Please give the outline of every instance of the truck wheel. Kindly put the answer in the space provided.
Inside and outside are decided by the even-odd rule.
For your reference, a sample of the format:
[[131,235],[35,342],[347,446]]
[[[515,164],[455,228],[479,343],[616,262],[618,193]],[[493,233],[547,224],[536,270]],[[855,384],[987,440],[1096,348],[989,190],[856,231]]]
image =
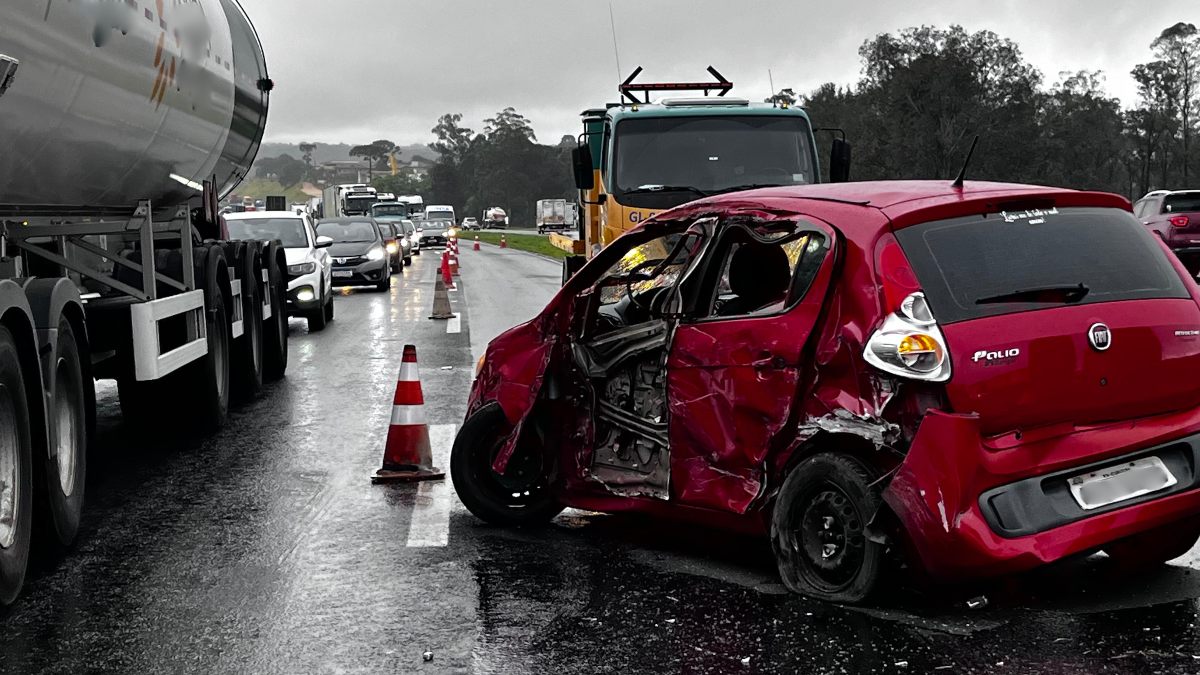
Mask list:
[[821,453],[808,458],[794,468],[784,481],[777,496],[771,524],[771,542],[783,582],[793,592],[834,602],[849,603],[862,602],[874,589],[883,568],[884,546],[867,538],[865,530],[868,521],[882,505],[881,497],[866,466],[853,457],[835,453]]
[[223,425],[228,411],[230,388],[230,328],[227,310],[228,297],[221,283],[220,271],[227,265],[220,247],[210,246],[204,259],[204,265],[197,275],[198,285],[203,284],[208,352],[205,356],[186,367],[184,371],[188,389],[193,395],[193,420],[203,431],[215,431]]
[[46,520],[39,529],[50,535],[44,544],[53,551],[61,551],[73,543],[78,532],[84,499],[88,434],[87,407],[81,353],[71,322],[64,317],[59,321],[49,415],[50,435],[50,451],[37,471],[40,514]]
[[491,468],[491,462],[503,446],[512,429],[499,405],[491,404],[482,408],[465,421],[456,438],[451,452],[450,471],[455,489],[464,505],[477,517],[493,525],[508,526],[536,525],[548,522],[563,509],[550,490],[550,480],[544,454],[539,447],[518,446],[505,476],[497,475]]
[[261,259],[258,244],[254,242],[246,242],[237,265],[242,284],[243,334],[236,345],[234,364],[235,383],[234,390],[239,401],[250,401],[260,392],[263,382],[263,329],[261,288]]
[[268,269],[269,289],[272,295],[271,302],[273,309],[272,317],[264,322],[264,374],[267,379],[274,380],[282,378],[286,372],[288,357],[288,328],[285,302],[286,288],[286,278],[278,262],[279,248],[276,242],[272,241],[266,245],[262,259],[264,268]]
[[6,327],[0,325],[0,606],[10,605],[16,598],[22,588],[29,559],[32,524],[32,497],[33,493],[32,462],[32,431],[25,386],[15,339]]

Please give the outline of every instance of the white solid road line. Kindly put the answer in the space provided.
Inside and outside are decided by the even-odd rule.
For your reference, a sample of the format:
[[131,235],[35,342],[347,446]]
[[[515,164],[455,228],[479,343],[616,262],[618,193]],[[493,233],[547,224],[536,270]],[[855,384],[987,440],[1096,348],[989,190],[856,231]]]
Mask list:
[[434,466],[447,473],[445,480],[420,482],[412,513],[406,547],[443,547],[447,545],[450,513],[456,497],[449,473],[450,452],[456,432],[456,424],[439,424],[429,426],[430,439]]
[[461,320],[459,316],[454,316],[447,321],[446,330],[446,334],[457,334],[461,332]]

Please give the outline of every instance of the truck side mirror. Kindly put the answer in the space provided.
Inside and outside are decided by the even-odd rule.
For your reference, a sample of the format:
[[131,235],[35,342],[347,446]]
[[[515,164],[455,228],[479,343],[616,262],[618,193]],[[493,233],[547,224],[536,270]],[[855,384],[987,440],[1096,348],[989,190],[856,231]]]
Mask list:
[[843,138],[833,138],[831,142],[829,172],[830,182],[845,182],[849,181],[851,161],[851,144]]
[[572,150],[572,159],[575,182],[577,189],[585,191],[594,189],[595,185],[593,170],[593,160],[589,144],[581,144]]

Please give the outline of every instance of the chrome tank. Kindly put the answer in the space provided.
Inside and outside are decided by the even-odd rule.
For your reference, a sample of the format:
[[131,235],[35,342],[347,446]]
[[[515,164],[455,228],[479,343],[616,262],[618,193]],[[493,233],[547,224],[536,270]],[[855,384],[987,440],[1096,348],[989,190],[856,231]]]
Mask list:
[[127,213],[142,198],[163,206],[180,203],[197,195],[201,182],[212,179],[222,196],[232,190],[247,173],[260,145],[266,121],[270,85],[261,44],[238,0],[3,0],[0,4],[0,80],[5,60],[18,62],[12,83],[0,96],[0,215],[49,215]]

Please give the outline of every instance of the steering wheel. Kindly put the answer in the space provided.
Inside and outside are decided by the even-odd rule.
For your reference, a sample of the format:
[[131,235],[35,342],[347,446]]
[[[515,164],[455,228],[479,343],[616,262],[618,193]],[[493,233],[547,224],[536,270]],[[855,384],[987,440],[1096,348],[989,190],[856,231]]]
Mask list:
[[653,277],[640,274],[641,270],[648,267],[652,269],[660,264],[664,261],[658,258],[653,260],[647,260],[637,265],[626,274],[625,291],[632,305],[644,311],[649,312],[650,308],[647,304],[643,304],[638,298],[632,287],[634,282],[651,280]]

